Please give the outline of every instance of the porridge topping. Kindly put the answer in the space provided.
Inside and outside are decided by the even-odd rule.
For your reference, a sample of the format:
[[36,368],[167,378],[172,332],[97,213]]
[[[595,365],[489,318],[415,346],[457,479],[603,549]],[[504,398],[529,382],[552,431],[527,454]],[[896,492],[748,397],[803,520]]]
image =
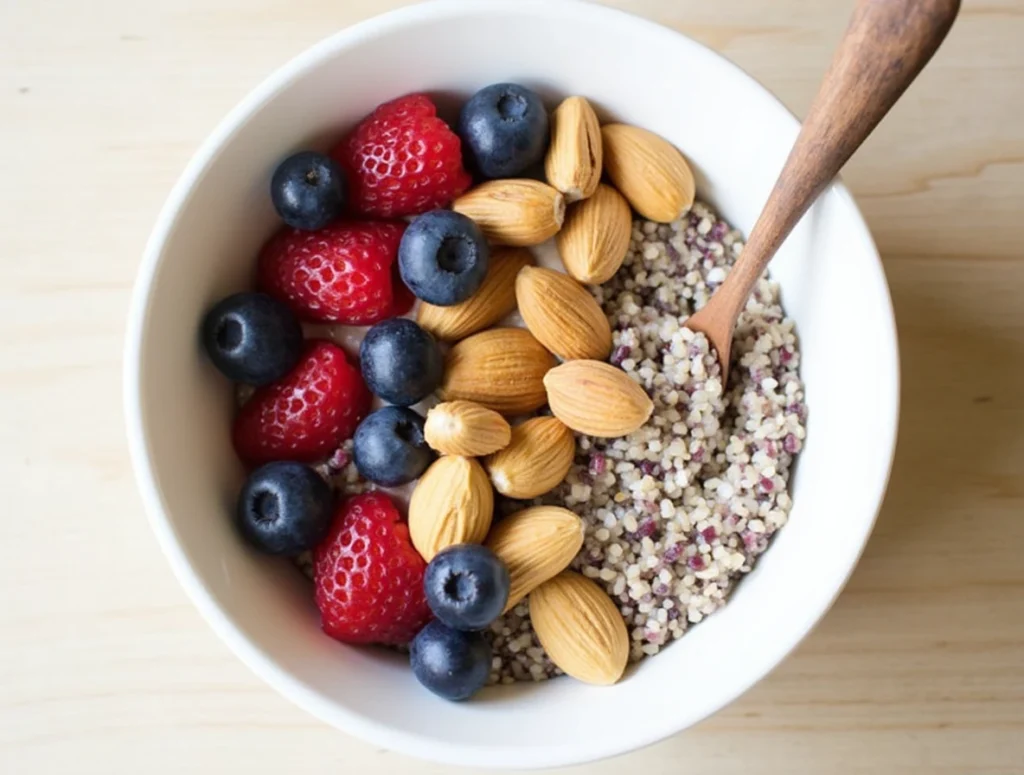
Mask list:
[[495,490],[502,495],[513,498],[524,499],[534,498],[550,491],[564,480],[574,460],[576,449],[575,439],[571,430],[554,417],[536,417],[521,423],[512,430],[510,441],[505,448],[487,457],[485,463]]
[[530,604],[532,620],[540,642],[547,653],[570,675],[584,682],[600,685],[610,685],[618,681],[627,665],[629,653],[629,638],[623,619],[613,602],[597,584],[574,571],[568,569],[533,592]]
[[562,229],[556,236],[556,244],[560,258],[568,274],[581,283],[595,285],[606,282],[618,271],[628,250],[632,228],[632,215],[628,202],[620,193],[610,186],[601,183],[592,197],[570,209]]
[[420,304],[417,311],[416,322],[440,341],[455,342],[495,325],[516,310],[515,279],[522,267],[533,265],[535,261],[532,252],[525,248],[505,248],[493,248],[490,257],[490,267],[478,291],[463,302],[450,306],[437,306],[425,302]]
[[443,456],[434,462],[421,477],[414,490],[409,503],[408,523],[413,545],[428,562],[441,550],[454,544],[483,542],[491,527],[493,508],[493,492],[486,473],[477,459],[454,456]]
[[566,425],[577,432],[603,437],[624,436],[634,431],[648,420],[655,406],[645,391],[622,370],[603,362],[595,361],[569,361],[554,368],[544,377],[549,406],[553,414]]
[[586,99],[576,96],[567,98],[552,112],[550,126],[551,134],[550,145],[545,161],[545,176],[550,185],[562,192],[568,204],[591,197],[599,185],[603,164],[599,121],[593,108]]
[[614,185],[637,213],[654,222],[670,223],[689,211],[694,202],[695,183],[692,171],[681,153],[668,141],[651,131],[635,126],[618,123],[602,126],[602,138],[605,170]]
[[442,400],[464,400],[471,401],[510,417],[529,414],[543,406],[547,400],[543,382],[544,376],[554,364],[554,358],[528,331],[518,328],[493,328],[470,336],[452,347],[445,361],[445,374],[438,392]]
[[565,202],[562,194],[547,184],[531,179],[494,180],[483,183],[462,195],[452,203],[453,210],[467,216],[476,222],[488,239],[499,244],[515,246],[530,246],[539,245],[556,234],[562,226],[565,213]]
[[558,506],[533,506],[506,517],[491,532],[486,545],[507,565],[511,580],[511,590],[504,610],[512,608],[535,589],[567,568],[582,546],[584,534],[581,519],[568,509]]
[[445,454],[473,457],[491,454],[508,446],[511,440],[511,429],[506,419],[496,412],[467,401],[451,401],[436,405],[428,411],[424,427],[425,439],[431,448]]
[[611,352],[612,338],[608,321],[599,305],[587,290],[567,274],[548,268],[524,267],[516,277],[516,295],[519,312],[528,330],[552,353],[563,360],[586,359],[606,359]]

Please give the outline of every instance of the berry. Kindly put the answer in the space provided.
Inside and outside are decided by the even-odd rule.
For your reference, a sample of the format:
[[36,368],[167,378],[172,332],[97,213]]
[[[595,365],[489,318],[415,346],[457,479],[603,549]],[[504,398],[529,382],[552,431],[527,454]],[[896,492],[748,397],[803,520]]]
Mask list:
[[369,389],[376,395],[388,402],[400,406],[408,406],[416,403],[432,393],[440,384],[443,374],[443,358],[433,337],[413,321],[403,318],[395,318],[377,324],[368,330],[360,346],[360,360],[363,376]]
[[458,137],[436,113],[436,107],[426,95],[412,94],[381,105],[331,152],[347,172],[351,187],[350,206],[359,214],[376,217],[394,217],[419,214],[448,204],[470,186],[471,178],[463,167],[461,143]]
[[468,631],[481,630],[487,627],[504,611],[510,591],[510,578],[507,568],[489,548],[475,544],[460,544],[447,547],[434,556],[428,565],[425,576],[425,589],[428,602],[435,616],[446,625],[455,629]]
[[370,325],[391,316],[402,298],[396,262],[398,247],[406,225],[402,222],[368,221],[337,221],[314,233],[285,227],[264,246],[259,259],[258,284],[269,294],[288,304],[299,316],[313,321],[334,322],[350,325]]
[[301,356],[304,345],[301,325],[288,307],[279,301],[261,293],[240,293],[225,298],[209,311],[202,322],[202,337],[206,350],[212,362],[230,380],[261,386],[281,378],[293,368]]
[[466,216],[449,210],[434,210],[418,217],[405,232],[399,245],[398,260],[402,281],[419,298],[436,305],[451,306],[467,299],[478,289],[486,274],[489,260],[489,249],[483,233],[474,221]]
[[369,410],[372,397],[363,382],[359,370],[348,361],[344,352],[331,342],[312,339],[296,367],[281,380],[257,390],[236,416],[233,432],[235,450],[244,462],[253,466],[276,460],[314,461],[330,453],[353,434],[357,425]]
[[459,120],[459,135],[468,148],[475,165],[482,175],[488,178],[504,178],[521,176],[543,159],[548,145],[549,129],[548,115],[539,96],[531,90],[515,83],[499,83],[484,88],[474,94],[463,106]]
[[402,522],[396,506],[386,494],[375,491],[351,497],[341,505],[326,537],[313,551],[315,602],[321,613],[322,628],[327,635],[344,642],[401,645],[408,643],[431,618],[423,590],[424,561],[412,546],[407,525]]
[[388,406],[371,413],[357,428],[354,438],[353,456],[356,467],[363,477],[377,484],[390,487],[405,484],[418,478],[436,457],[435,453],[427,444],[424,437],[424,418],[412,410],[404,407]]
[[311,549],[322,540],[330,526],[333,507],[331,489],[323,478],[308,466],[298,462],[280,461],[267,464],[253,471],[245,482],[238,500],[236,518],[241,533],[255,547],[269,554],[294,556]]
[[344,174],[332,158],[320,153],[306,151],[294,154],[281,163],[276,170],[271,181],[271,196],[273,204],[278,214],[286,224],[297,229],[310,230],[320,229],[340,216],[344,205],[347,186]]
[[478,632],[465,632],[453,629],[439,621],[432,621],[423,628],[412,642],[410,649],[410,659],[413,672],[422,685],[437,695],[450,700],[465,700],[484,686],[489,676],[492,658],[492,649],[485,636]]

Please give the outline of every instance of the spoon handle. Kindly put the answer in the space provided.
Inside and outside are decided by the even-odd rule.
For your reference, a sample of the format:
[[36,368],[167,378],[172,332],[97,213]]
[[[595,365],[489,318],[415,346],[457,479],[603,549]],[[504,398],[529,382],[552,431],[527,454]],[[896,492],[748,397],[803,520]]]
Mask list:
[[724,294],[720,302],[736,317],[745,305],[755,283],[792,229],[932,57],[951,27],[959,9],[960,0],[859,0],[848,28],[805,119],[799,136],[737,263],[715,295]]

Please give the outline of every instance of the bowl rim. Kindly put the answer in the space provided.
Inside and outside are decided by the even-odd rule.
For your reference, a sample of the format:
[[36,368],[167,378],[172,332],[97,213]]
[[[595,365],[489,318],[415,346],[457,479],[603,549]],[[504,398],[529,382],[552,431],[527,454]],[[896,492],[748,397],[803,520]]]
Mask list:
[[829,610],[853,573],[876,521],[889,481],[895,452],[900,393],[899,355],[894,311],[881,260],[865,220],[848,189],[838,178],[828,190],[847,211],[852,227],[862,235],[864,253],[869,257],[879,297],[884,300],[881,323],[891,346],[889,372],[892,376],[892,414],[887,425],[889,456],[880,479],[872,484],[878,495],[873,515],[863,524],[859,539],[851,548],[848,569],[834,580],[835,590],[823,606],[806,614],[792,641],[766,661],[767,667],[742,689],[717,699],[698,719],[653,720],[646,735],[625,740],[611,734],[555,747],[529,748],[458,745],[434,740],[424,735],[400,731],[368,719],[347,708],[327,702],[282,670],[268,654],[247,638],[217,602],[193,568],[180,543],[155,474],[142,406],[141,375],[142,350],[149,324],[149,300],[168,236],[204,172],[252,114],[307,71],[340,50],[397,28],[468,13],[498,16],[508,12],[547,15],[552,12],[582,14],[628,27],[645,36],[671,37],[676,45],[689,46],[721,61],[737,78],[766,93],[796,127],[798,120],[767,87],[722,55],[682,33],[626,11],[581,0],[492,0],[486,4],[467,0],[432,0],[383,13],[342,29],[306,49],[267,76],[226,115],[200,145],[177,180],[162,207],[146,245],[132,293],[126,330],[123,373],[124,414],[132,467],[148,520],[181,586],[211,628],[250,669],[287,698],[322,721],[373,744],[405,754],[442,763],[506,769],[566,766],[623,754],[656,743],[721,710],[760,681],[796,648]]

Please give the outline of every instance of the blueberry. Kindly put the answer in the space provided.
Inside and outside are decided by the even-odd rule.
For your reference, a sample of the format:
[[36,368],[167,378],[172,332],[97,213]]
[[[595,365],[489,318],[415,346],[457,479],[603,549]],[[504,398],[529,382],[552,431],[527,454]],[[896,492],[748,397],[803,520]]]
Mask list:
[[486,239],[477,224],[467,216],[448,210],[433,210],[415,219],[402,236],[398,253],[400,273],[405,285],[419,298],[432,304],[443,306],[454,305],[470,297],[480,286],[488,269],[489,251]]
[[489,548],[475,544],[461,544],[445,548],[433,557],[426,569],[424,583],[428,604],[437,618],[450,627],[464,631],[482,630],[492,623],[504,610],[510,592],[510,578],[507,568]]
[[518,84],[500,83],[482,88],[465,103],[459,117],[458,133],[468,149],[471,160],[482,175],[488,178],[504,178],[521,176],[542,159],[547,149],[549,130],[548,115],[540,98],[535,92]]
[[440,384],[443,374],[443,358],[433,337],[413,321],[403,318],[395,318],[378,323],[369,329],[360,345],[360,360],[363,377],[371,392],[388,402],[400,406],[408,406],[418,402],[432,393]]
[[236,518],[241,533],[255,547],[269,554],[293,556],[311,549],[324,538],[331,524],[333,513],[331,487],[309,466],[296,462],[284,461],[269,463],[253,471],[245,482],[238,500]]
[[417,479],[436,457],[424,439],[424,418],[412,410],[404,407],[388,406],[373,412],[362,421],[355,432],[353,458],[360,475],[372,482],[387,487],[402,485]]
[[223,299],[208,312],[202,324],[202,338],[209,357],[217,368],[231,380],[260,386],[284,377],[299,361],[303,348],[303,333],[300,323],[288,307],[280,301],[261,293],[240,293]]
[[412,641],[410,649],[411,666],[414,674],[421,684],[434,693],[448,700],[462,700],[469,697],[485,685],[489,676],[492,658],[492,648],[483,633],[457,631],[436,620],[426,625]]
[[318,230],[340,216],[346,199],[347,185],[343,172],[331,157],[316,152],[304,151],[292,155],[278,166],[271,180],[271,198],[276,211],[287,225],[302,230]]

